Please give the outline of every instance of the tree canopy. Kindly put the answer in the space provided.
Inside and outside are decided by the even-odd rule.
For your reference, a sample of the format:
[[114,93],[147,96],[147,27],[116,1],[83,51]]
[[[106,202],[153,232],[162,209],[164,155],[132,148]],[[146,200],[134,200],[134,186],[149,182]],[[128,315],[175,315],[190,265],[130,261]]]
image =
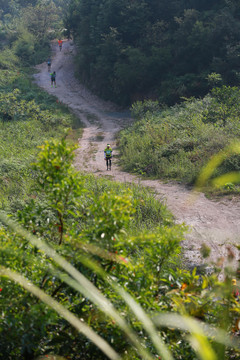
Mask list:
[[240,67],[239,63],[240,41],[240,3],[235,0],[227,1],[223,0],[219,1],[181,0],[177,1],[157,0],[122,1],[110,0],[70,0],[68,14],[65,19],[65,26],[71,31],[78,46],[79,51],[77,60],[79,77],[91,87],[103,96],[125,104],[148,97],[157,98],[166,103],[173,104],[183,96],[203,96],[209,91],[207,76],[214,72],[221,75],[226,85],[238,85]]

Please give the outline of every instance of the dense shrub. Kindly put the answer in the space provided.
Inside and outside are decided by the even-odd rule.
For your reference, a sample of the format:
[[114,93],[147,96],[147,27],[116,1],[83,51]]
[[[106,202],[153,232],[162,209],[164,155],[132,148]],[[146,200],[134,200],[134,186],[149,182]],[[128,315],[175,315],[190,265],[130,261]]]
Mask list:
[[[240,117],[239,88],[232,88],[224,86],[220,88],[216,88],[208,95],[201,100],[193,99],[186,100],[182,105],[176,105],[171,108],[165,108],[159,109],[160,105],[146,101],[142,103],[139,102],[133,105],[133,115],[137,120],[130,128],[126,129],[121,132],[119,141],[121,153],[122,165],[126,170],[158,177],[159,178],[177,179],[187,183],[191,183],[195,180],[202,168],[209,160],[213,155],[217,153],[233,140],[239,138],[240,134]],[[225,161],[217,171],[217,175],[230,171],[239,170],[239,156],[235,155]]]
[[204,96],[212,86],[221,82],[233,86],[239,84],[239,30],[240,26],[239,11],[239,3],[235,1],[211,1],[181,0],[168,2],[164,0],[142,0],[134,1],[124,0],[120,1],[112,0],[71,0],[65,19],[65,25],[69,32],[73,33],[78,50],[76,61],[80,78],[102,96],[124,105],[147,98],[158,99],[163,103],[171,105],[181,101],[181,97]]
[[34,43],[35,41],[34,36],[25,30],[24,30],[16,41],[13,46],[13,49],[15,53],[22,61],[25,65],[28,65],[32,63],[34,55]]

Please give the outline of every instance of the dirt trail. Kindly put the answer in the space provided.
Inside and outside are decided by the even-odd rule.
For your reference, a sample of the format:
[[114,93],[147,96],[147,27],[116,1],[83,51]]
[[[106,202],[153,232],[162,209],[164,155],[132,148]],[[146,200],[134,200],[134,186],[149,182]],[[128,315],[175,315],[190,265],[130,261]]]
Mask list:
[[113,180],[124,182],[136,182],[154,189],[157,198],[164,201],[176,219],[176,223],[184,223],[190,227],[191,231],[187,236],[184,245],[186,259],[193,265],[199,265],[203,263],[200,253],[201,244],[205,243],[212,249],[211,260],[216,261],[220,258],[226,263],[227,255],[230,249],[238,260],[239,255],[232,243],[240,243],[240,199],[224,200],[217,202],[208,200],[202,193],[192,202],[188,202],[191,194],[185,187],[174,184],[165,184],[156,180],[141,180],[137,177],[121,171],[116,165],[116,160],[113,159],[113,167],[111,173],[107,172],[103,156],[103,150],[108,142],[112,145],[114,154],[116,154],[115,134],[130,122],[129,114],[117,110],[115,106],[96,97],[75,79],[73,57],[75,48],[71,42],[65,41],[61,53],[54,44],[53,49],[52,71],[56,70],[57,78],[57,88],[51,88],[49,75],[46,63],[37,66],[39,73],[35,75],[36,83],[41,87],[67,105],[79,117],[85,125],[83,136],[79,141],[79,148],[76,159],[76,167],[80,170],[91,172],[97,175],[104,176],[109,175]]

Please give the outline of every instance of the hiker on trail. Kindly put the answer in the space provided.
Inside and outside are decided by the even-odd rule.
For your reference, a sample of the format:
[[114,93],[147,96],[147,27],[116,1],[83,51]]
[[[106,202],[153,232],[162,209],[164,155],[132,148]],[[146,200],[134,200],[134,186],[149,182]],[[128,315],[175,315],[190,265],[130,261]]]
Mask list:
[[60,51],[62,50],[62,46],[63,42],[60,38],[58,41],[58,43]]
[[55,71],[52,73],[50,73],[51,79],[51,87],[55,86],[56,88],[56,72]]
[[47,62],[48,68],[48,72],[50,72],[51,66],[51,59],[49,58]]
[[112,147],[111,149],[110,144],[107,144],[107,146],[104,151],[104,158],[106,161],[107,170],[111,170],[111,166],[112,152]]

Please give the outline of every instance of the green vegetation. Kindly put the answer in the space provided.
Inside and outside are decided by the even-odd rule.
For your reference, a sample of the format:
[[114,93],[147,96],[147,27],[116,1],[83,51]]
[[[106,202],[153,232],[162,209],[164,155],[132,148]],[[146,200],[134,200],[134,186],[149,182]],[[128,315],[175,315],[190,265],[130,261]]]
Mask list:
[[50,40],[54,39],[58,36],[62,36],[63,30],[63,26],[61,18],[63,17],[63,13],[61,1],[45,0],[30,0],[32,1],[18,0],[14,1],[2,0],[0,3],[1,6],[0,19],[1,32],[0,33],[1,43],[0,48],[11,47],[14,53],[21,60],[22,64],[26,66],[38,64],[46,60],[50,53]]
[[[31,81],[32,70],[30,66],[46,60],[50,50],[50,40],[64,34],[62,21],[65,16],[66,36],[72,31],[80,51],[77,57],[80,77],[97,90],[104,89],[104,96],[124,103],[147,96],[160,97],[160,102],[173,103],[182,96],[203,94],[213,87],[210,93],[200,100],[191,98],[169,109],[155,101],[136,102],[131,109],[137,121],[131,128],[123,131],[119,140],[123,163],[126,169],[140,173],[192,183],[200,173],[198,186],[205,185],[210,177],[228,191],[235,190],[235,180],[239,181],[239,146],[230,142],[239,137],[239,89],[221,84],[235,84],[238,78],[239,32],[239,5],[237,1],[187,1],[164,1],[147,0],[133,1],[53,0],[12,1],[0,0],[0,36],[1,40],[0,69],[0,254],[0,358],[6,360],[30,360],[48,358],[92,360],[120,359],[127,360],[181,359],[186,360],[238,360],[240,355],[239,332],[239,318],[240,308],[236,285],[231,281],[232,277],[239,277],[240,270],[225,269],[225,281],[218,282],[219,268],[213,267],[211,275],[186,269],[182,261],[181,244],[184,240],[185,226],[176,224],[165,206],[156,200],[153,193],[136,185],[120,184],[76,172],[73,166],[75,145],[73,132],[66,133],[67,128],[79,129],[81,124],[68,110],[53,97],[39,90]],[[202,247],[202,257],[209,257],[210,250],[205,243]],[[234,254],[229,254],[230,265]],[[231,175],[227,177],[223,174],[230,171]],[[213,154],[212,162],[206,165]]]
[[[49,42],[53,34],[48,32],[49,23],[51,23],[55,36],[60,24],[53,23],[52,15],[56,16],[57,9],[51,10],[55,6],[53,2],[38,1],[37,6],[33,7],[36,2],[31,2],[3,2],[0,17],[0,21],[2,28],[2,38],[0,60],[0,141],[1,145],[0,158],[0,207],[12,213],[21,208],[27,199],[32,196],[30,188],[34,180],[30,166],[38,151],[37,147],[42,145],[44,141],[52,137],[57,138],[61,137],[67,128],[78,128],[82,125],[77,124],[75,117],[69,113],[68,109],[57,102],[56,98],[45,93],[32,84],[32,70],[25,67],[41,61],[46,61],[46,57],[49,53]],[[42,25],[42,16],[46,22],[44,29]],[[38,32],[40,27],[42,31]]]
[[36,147],[41,145],[43,141],[51,137],[57,137],[62,136],[66,128],[71,127],[73,123],[73,116],[69,114],[65,108],[57,103],[55,98],[45,94],[31,84],[31,79],[26,79],[26,75],[20,74],[18,79],[12,85],[13,91],[2,87],[0,95],[0,136],[1,142],[0,165],[0,176],[1,188],[0,192],[1,206],[4,209],[12,207],[10,211],[16,210],[16,206],[20,206],[21,201],[30,196],[29,187],[33,179],[30,164],[34,159],[38,151]]
[[[159,103],[151,101],[137,102],[132,106],[132,114],[136,121],[131,127],[122,131],[119,140],[122,164],[125,170],[160,178],[173,179],[186,183],[193,184],[200,173],[202,167],[206,165],[212,156],[222,150],[228,145],[240,138],[240,88],[223,86],[214,89],[202,99],[189,99],[180,105],[176,105],[170,108],[161,107]],[[240,156],[236,152],[230,156],[225,156],[224,160],[211,176],[218,176],[231,171],[239,171],[240,165]]]
[[239,82],[240,3],[236,0],[222,1],[207,0],[141,0],[135,1],[123,0],[119,1],[113,0],[71,0],[65,20],[65,25],[72,33],[79,50],[77,57],[78,70],[80,78],[96,91],[107,98],[124,105],[146,98],[154,98],[171,105],[180,101],[181,96],[203,96],[208,92],[212,84],[221,81],[226,85],[236,86]]
[[[224,283],[217,282],[217,270],[210,277],[179,269],[180,242],[183,238],[184,227],[174,224],[166,209],[139,187],[113,184],[103,179],[98,180],[91,176],[82,176],[71,167],[74,147],[68,147],[64,139],[45,142],[33,166],[39,196],[31,199],[24,209],[18,212],[19,219],[28,232],[1,213],[0,218],[7,228],[1,228],[0,239],[1,265],[0,269],[1,281],[0,305],[3,310],[2,317],[3,328],[0,332],[0,354],[4,359],[32,358],[42,355],[55,354],[74,359],[86,358],[93,359],[146,359],[162,358],[168,360],[175,358],[212,360],[235,359],[239,357],[240,342],[229,337],[226,332],[236,333],[240,308],[228,273]],[[110,344],[102,343],[97,334]],[[31,295],[37,296],[41,302]],[[15,286],[12,280],[19,284]],[[101,348],[101,353],[95,345]]]

